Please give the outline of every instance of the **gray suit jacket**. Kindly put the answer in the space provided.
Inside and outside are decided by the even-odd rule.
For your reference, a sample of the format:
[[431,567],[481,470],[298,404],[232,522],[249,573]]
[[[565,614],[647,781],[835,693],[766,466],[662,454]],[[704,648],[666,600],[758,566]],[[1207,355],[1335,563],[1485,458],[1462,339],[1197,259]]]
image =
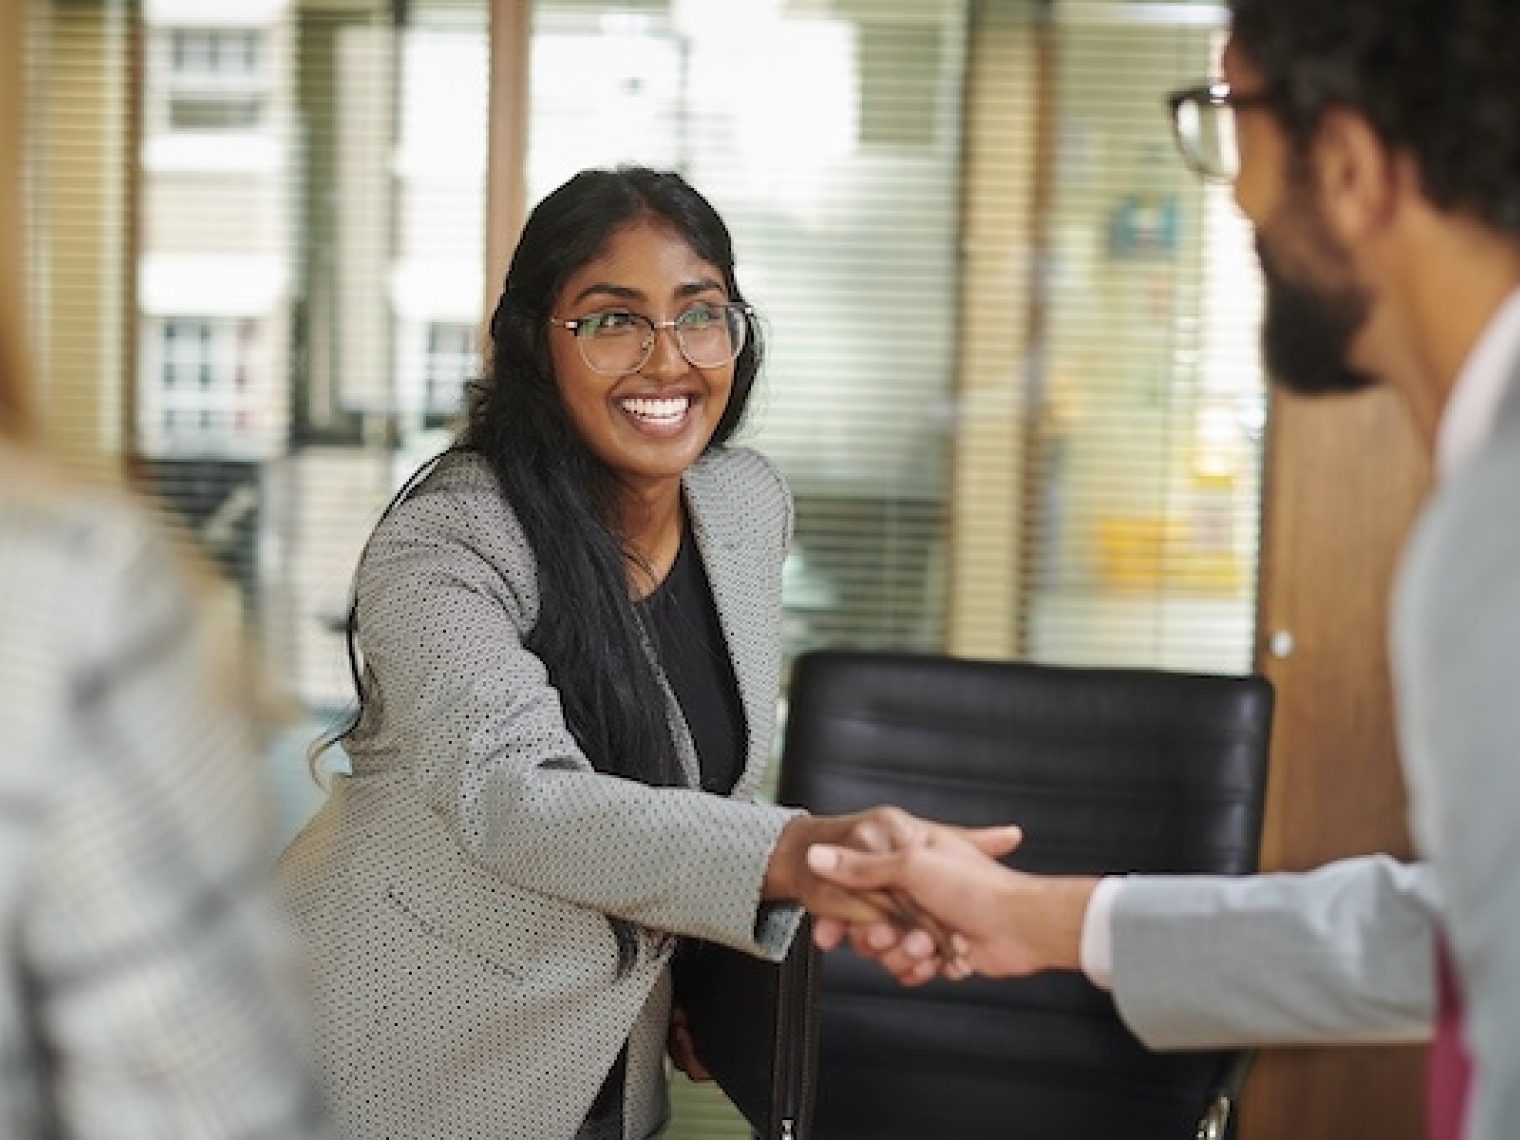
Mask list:
[[[776,470],[754,452],[722,449],[703,458],[685,477],[686,502],[737,677],[748,729],[747,766],[731,800],[689,789],[659,789],[593,772],[568,731],[544,666],[523,644],[537,617],[539,596],[532,553],[490,470],[477,456],[451,455],[378,526],[356,577],[359,631],[371,695],[364,720],[348,746],[354,767],[285,855],[281,867],[315,962],[319,1067],[342,1133],[357,1137],[510,1137],[547,1140],[574,1135],[620,1048],[630,1043],[624,1110],[628,1137],[654,1136],[667,1118],[663,1058],[669,1015],[668,944],[618,977],[609,915],[779,959],[796,929],[798,912],[759,901],[764,869],[789,811],[750,802],[769,758],[780,672],[780,572],[791,527],[790,499]],[[697,785],[697,761],[686,726],[667,689],[670,720],[690,785]]]
[[1424,511],[1401,568],[1394,635],[1400,737],[1417,845],[1433,867],[1445,908],[1444,928],[1466,996],[1466,1037],[1474,1059],[1475,1081],[1466,1134],[1469,1140],[1499,1140],[1520,1134],[1520,375],[1510,381],[1493,430],[1483,450],[1441,486]]
[[1426,863],[1404,867],[1382,857],[1349,860],[1309,874],[1244,878],[1132,878],[1116,900],[1113,922],[1115,995],[1122,1015],[1142,1039],[1155,1047],[1377,1041],[1424,1038],[1430,1031],[1434,1000],[1433,939],[1441,928],[1451,940],[1467,993],[1468,1033],[1478,1071],[1469,1137],[1488,1140],[1514,1135],[1520,1116],[1520,380],[1512,379],[1496,424],[1483,452],[1431,497],[1406,547],[1394,605],[1393,634],[1401,756],[1410,792],[1415,839]]

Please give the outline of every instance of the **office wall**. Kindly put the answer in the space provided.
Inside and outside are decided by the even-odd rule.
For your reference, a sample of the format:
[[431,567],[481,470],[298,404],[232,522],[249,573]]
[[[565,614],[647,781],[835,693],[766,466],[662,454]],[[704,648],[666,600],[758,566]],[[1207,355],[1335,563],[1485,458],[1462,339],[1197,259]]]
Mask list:
[[[1269,444],[1260,611],[1260,666],[1276,687],[1278,696],[1263,861],[1268,869],[1303,870],[1343,856],[1382,850],[1404,858],[1412,854],[1395,738],[1386,634],[1390,589],[1400,546],[1428,485],[1428,464],[1403,407],[1392,392],[1374,392],[1335,401],[1275,395]],[[1267,1050],[1247,1086],[1240,1140],[1416,1140],[1423,1135],[1423,1048]],[[1283,656],[1268,650],[1275,636]]]

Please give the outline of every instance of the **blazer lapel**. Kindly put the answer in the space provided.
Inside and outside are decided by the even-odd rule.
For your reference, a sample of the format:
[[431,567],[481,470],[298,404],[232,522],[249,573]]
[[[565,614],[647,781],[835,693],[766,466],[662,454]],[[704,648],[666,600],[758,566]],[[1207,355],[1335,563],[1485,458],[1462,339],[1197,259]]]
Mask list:
[[745,720],[746,741],[745,766],[733,795],[744,797],[751,795],[769,757],[762,754],[776,714],[773,705],[776,679],[767,673],[779,667],[779,623],[743,619],[745,609],[753,616],[756,606],[779,606],[779,567],[754,548],[754,535],[765,533],[731,496],[715,492],[700,463],[689,470],[684,481],[691,527],[711,586],[719,622],[733,664]]

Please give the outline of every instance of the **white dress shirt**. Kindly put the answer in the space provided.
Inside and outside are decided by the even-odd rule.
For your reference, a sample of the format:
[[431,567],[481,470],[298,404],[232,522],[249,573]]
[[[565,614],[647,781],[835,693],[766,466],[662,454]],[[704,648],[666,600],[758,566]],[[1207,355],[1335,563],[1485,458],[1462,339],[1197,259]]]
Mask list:
[[[1436,479],[1446,481],[1481,450],[1491,430],[1516,360],[1520,358],[1520,289],[1505,301],[1476,342],[1454,384],[1441,417],[1435,447]],[[1080,945],[1080,960],[1083,973],[1098,987],[1111,989],[1113,964],[1112,911],[1125,882],[1121,875],[1102,878],[1090,900],[1084,919]]]

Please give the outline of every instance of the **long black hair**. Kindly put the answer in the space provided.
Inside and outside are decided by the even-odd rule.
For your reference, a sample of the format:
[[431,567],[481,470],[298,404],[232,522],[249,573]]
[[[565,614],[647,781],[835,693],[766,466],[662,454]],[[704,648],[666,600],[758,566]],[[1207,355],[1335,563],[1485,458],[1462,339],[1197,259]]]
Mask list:
[[[656,786],[678,786],[684,782],[667,718],[665,697],[649,664],[647,635],[629,595],[629,568],[634,556],[616,525],[617,477],[581,440],[568,417],[552,367],[548,338],[553,307],[569,277],[604,252],[615,233],[643,218],[665,225],[721,273],[730,301],[741,301],[730,234],[712,205],[677,174],[638,167],[582,171],[542,200],[527,219],[490,324],[492,350],[486,378],[471,389],[467,421],[455,450],[476,452],[490,464],[535,556],[540,615],[525,644],[544,662],[574,738],[595,770]],[[740,425],[762,358],[757,328],[752,328],[736,361],[730,399],[707,447],[725,443]],[[637,954],[638,936],[632,924],[614,918],[620,969],[628,969]],[[356,614],[351,608],[349,653],[362,714],[364,695],[354,638]]]
[[[567,414],[552,368],[548,340],[552,309],[568,278],[603,252],[614,233],[645,217],[668,226],[722,274],[730,300],[740,301],[730,234],[712,206],[677,174],[634,167],[581,172],[540,202],[526,223],[490,326],[494,350],[489,379],[474,390],[462,443],[490,462],[534,552],[542,607],[527,646],[545,662],[576,740],[596,770],[663,787],[683,783],[659,686],[650,669],[638,616],[628,596],[630,553],[615,523],[616,478],[578,436]],[[732,393],[708,447],[726,442],[740,423],[759,364],[759,345],[751,335],[736,362]]]

